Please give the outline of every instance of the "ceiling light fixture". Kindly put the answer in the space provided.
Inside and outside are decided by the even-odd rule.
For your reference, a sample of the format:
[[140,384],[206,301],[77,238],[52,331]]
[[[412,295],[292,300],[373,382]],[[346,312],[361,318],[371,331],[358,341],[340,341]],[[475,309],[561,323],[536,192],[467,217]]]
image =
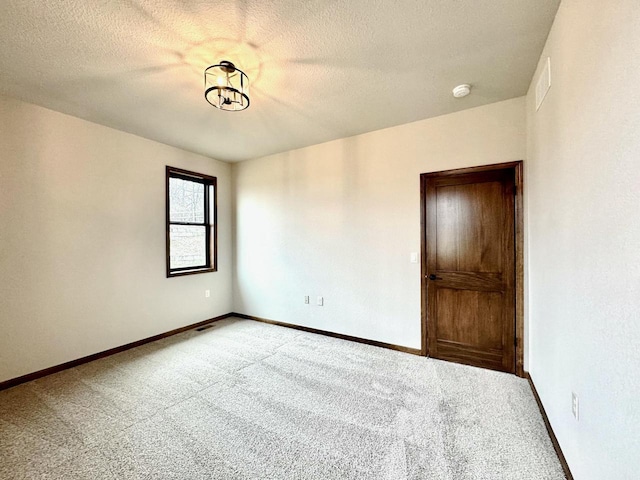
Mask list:
[[205,78],[205,98],[210,104],[219,109],[229,111],[240,111],[249,107],[249,80],[246,74],[240,70],[231,62],[224,60],[218,64],[211,66],[204,70]]
[[456,87],[452,90],[453,96],[456,98],[460,98],[465,97],[470,94],[471,88],[472,87],[468,84],[463,84]]

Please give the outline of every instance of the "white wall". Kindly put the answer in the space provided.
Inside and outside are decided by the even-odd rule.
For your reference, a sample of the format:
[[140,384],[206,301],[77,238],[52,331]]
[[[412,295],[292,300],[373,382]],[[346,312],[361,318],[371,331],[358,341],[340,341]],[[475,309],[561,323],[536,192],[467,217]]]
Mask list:
[[[526,151],[524,97],[460,112],[233,165],[236,210],[236,263],[234,287],[234,311],[241,313],[414,348],[420,348],[420,265],[409,263],[410,252],[420,252],[420,173],[523,159]],[[315,306],[315,298],[324,295],[324,307]],[[311,295],[312,305],[303,305],[304,295]]]
[[[226,313],[231,312],[231,257],[230,168],[227,164],[6,97],[0,97],[0,381],[8,379]],[[219,272],[166,279],[165,268],[165,164],[218,176]],[[211,289],[211,298],[204,298],[204,289]]]
[[[551,56],[552,86],[542,107],[536,114],[534,99],[535,76],[527,100],[528,124],[528,158],[526,176],[528,182],[529,240],[530,371],[575,479],[635,479],[640,477],[640,231],[640,7],[638,0],[563,0],[541,59]],[[580,395],[580,418],[578,423],[571,415],[571,391]]]

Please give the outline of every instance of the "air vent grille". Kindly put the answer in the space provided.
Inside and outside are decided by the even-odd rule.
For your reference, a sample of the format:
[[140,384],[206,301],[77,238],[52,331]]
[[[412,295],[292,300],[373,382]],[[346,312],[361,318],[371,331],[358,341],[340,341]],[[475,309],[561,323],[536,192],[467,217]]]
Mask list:
[[536,96],[536,111],[539,110],[550,88],[551,84],[550,57],[547,57],[542,70],[536,84],[536,88],[535,92]]
[[213,324],[209,324],[195,329],[197,330],[195,331],[203,331],[205,330],[213,327]]

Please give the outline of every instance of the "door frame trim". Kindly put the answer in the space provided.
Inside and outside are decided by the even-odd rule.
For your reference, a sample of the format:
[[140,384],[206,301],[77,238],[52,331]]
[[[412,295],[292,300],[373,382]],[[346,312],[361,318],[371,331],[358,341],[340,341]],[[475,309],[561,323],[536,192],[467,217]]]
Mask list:
[[420,213],[421,249],[421,356],[429,356],[427,337],[427,313],[426,276],[427,272],[426,227],[426,178],[443,177],[494,170],[513,169],[515,180],[515,278],[515,374],[520,377],[525,377],[524,366],[524,220],[523,195],[524,189],[523,160],[516,161],[426,173],[420,174]]

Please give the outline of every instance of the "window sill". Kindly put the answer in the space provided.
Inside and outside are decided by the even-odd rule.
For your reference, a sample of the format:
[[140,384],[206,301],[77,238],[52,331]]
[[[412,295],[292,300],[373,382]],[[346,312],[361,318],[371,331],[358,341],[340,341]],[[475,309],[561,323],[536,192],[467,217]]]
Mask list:
[[208,273],[217,271],[217,269],[215,268],[201,268],[199,269],[187,270],[175,272],[167,272],[167,278],[189,275],[204,273]]

